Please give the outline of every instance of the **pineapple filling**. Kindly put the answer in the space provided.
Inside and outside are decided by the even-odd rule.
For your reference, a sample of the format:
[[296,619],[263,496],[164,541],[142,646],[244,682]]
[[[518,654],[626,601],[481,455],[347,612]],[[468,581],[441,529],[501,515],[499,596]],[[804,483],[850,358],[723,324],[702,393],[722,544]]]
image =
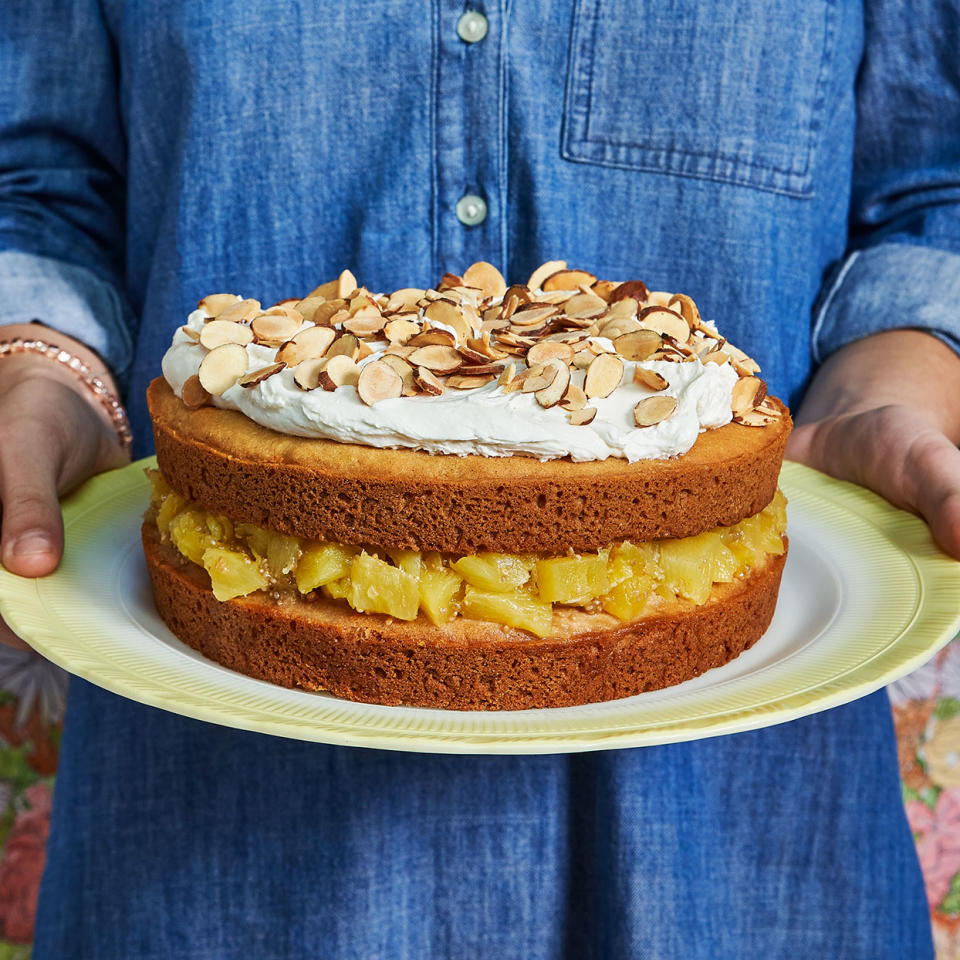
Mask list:
[[595,553],[552,556],[487,553],[459,556],[412,550],[386,550],[306,540],[209,513],[172,490],[158,471],[150,470],[152,511],[162,540],[209,573],[214,595],[220,602],[266,590],[281,599],[286,595],[312,596],[315,590],[360,612],[380,613],[408,622],[422,615],[438,626],[458,616],[491,621],[526,630],[541,637],[553,634],[554,606],[577,608],[588,613],[606,613],[624,621],[633,620],[662,603],[683,599],[699,605],[707,601],[715,584],[731,582],[785,549],[786,499],[779,490],[765,510],[730,527],[720,527],[692,537],[637,543],[622,541]]

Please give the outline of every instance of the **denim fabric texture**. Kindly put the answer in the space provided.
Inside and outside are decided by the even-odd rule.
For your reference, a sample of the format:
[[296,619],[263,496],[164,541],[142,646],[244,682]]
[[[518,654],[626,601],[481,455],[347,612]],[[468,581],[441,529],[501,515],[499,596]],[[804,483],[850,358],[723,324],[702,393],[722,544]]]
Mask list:
[[[0,11],[0,322],[35,316],[98,347],[125,381],[139,455],[152,449],[143,392],[176,328],[201,295],[227,289],[268,302],[304,292],[348,266],[372,290],[427,283],[482,258],[522,281],[538,263],[557,256],[600,274],[688,292],[732,340],[758,359],[771,391],[796,406],[816,361],[849,341],[892,326],[922,327],[960,350],[960,98],[956,84],[956,5],[934,1],[918,9],[892,0],[640,0],[492,0],[474,5],[489,21],[484,39],[468,45],[455,30],[466,5],[450,0],[203,0],[13,0]],[[564,958],[921,960],[932,955],[925,897],[900,798],[889,707],[883,693],[791,724],[691,744],[567,757],[470,758],[390,754],[285,741],[213,727],[136,705],[77,680],[72,686],[34,954],[38,960],[161,958]],[[460,224],[454,209],[464,194],[481,195],[489,213],[476,227]]]

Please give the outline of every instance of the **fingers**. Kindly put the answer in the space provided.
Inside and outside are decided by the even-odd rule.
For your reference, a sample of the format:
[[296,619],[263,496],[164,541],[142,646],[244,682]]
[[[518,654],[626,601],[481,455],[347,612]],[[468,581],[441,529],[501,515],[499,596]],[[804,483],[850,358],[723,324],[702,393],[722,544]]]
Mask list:
[[949,554],[960,560],[960,451],[947,438],[938,436],[921,437],[911,445],[904,468],[904,476],[908,497],[914,507],[929,522],[935,541]]
[[30,649],[29,645],[17,635],[0,619],[0,644],[17,649]]

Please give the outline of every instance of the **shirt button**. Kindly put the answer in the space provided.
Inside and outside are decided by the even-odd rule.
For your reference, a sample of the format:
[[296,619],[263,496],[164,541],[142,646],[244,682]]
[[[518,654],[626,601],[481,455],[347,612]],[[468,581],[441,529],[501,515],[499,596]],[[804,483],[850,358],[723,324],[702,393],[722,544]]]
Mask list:
[[481,223],[486,219],[488,210],[485,200],[478,195],[468,194],[460,198],[456,206],[456,214],[460,222],[467,226],[475,226]]
[[461,40],[467,43],[476,43],[480,41],[486,36],[488,29],[488,21],[484,15],[476,11],[467,11],[459,19],[457,25],[457,32]]

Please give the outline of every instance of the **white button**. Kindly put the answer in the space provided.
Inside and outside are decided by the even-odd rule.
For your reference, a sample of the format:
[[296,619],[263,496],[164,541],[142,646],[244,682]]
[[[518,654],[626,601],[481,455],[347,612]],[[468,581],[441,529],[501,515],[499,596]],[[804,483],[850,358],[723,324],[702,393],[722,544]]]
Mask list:
[[456,205],[456,214],[461,223],[467,226],[474,226],[483,222],[487,215],[487,205],[483,198],[476,195],[469,194],[462,197]]
[[480,41],[486,36],[488,29],[488,21],[484,15],[476,11],[467,11],[459,19],[457,25],[457,32],[462,41],[469,43],[476,43]]

